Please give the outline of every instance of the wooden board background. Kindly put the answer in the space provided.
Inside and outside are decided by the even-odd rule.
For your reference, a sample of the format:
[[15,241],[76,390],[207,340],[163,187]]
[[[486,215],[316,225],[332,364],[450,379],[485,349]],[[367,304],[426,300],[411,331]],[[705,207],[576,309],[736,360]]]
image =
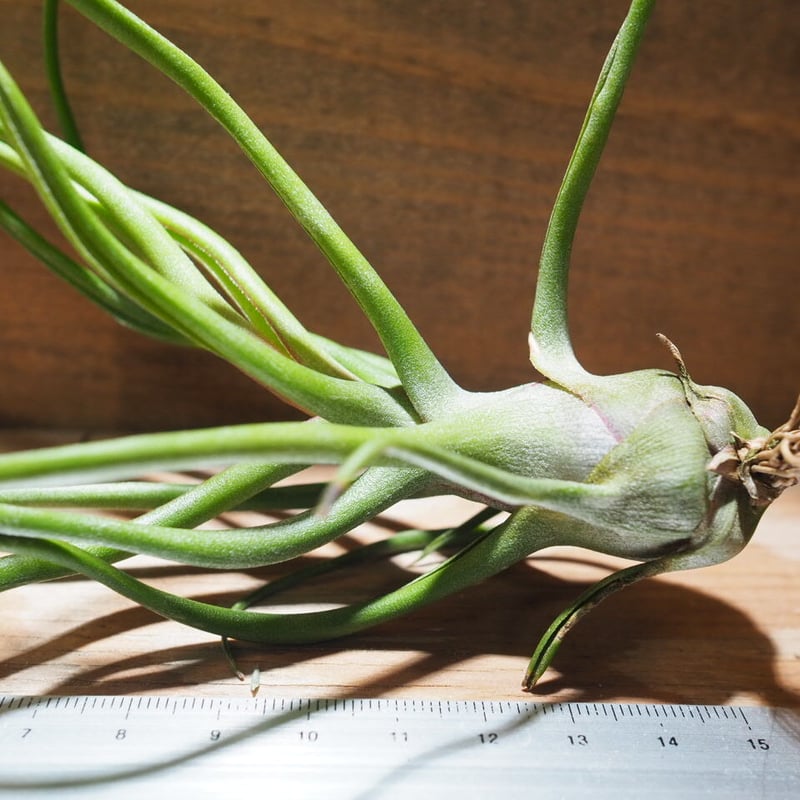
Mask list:
[[[526,341],[538,251],[551,204],[602,60],[627,4],[622,0],[372,0],[289,0],[215,2],[138,0],[130,5],[196,56],[229,88],[321,198],[387,281],[456,378],[471,389],[497,388],[532,379]],[[672,363],[653,335],[660,330],[678,343],[696,380],[737,390],[770,428],[784,421],[798,391],[800,322],[797,313],[798,200],[800,21],[795,0],[748,2],[669,0],[658,6],[575,244],[571,315],[577,351],[591,369],[604,373]],[[135,186],[185,208],[216,227],[239,247],[311,329],[371,348],[373,335],[318,254],[232,144],[176,89],[69,9],[64,18],[66,75],[91,152]],[[278,402],[210,357],[150,342],[115,326],[4,239],[0,243],[0,426],[135,430],[263,419],[287,414]],[[0,53],[46,120],[51,121],[40,58],[39,3],[0,0]],[[43,222],[38,204],[16,178],[2,174],[0,192],[31,221]]]

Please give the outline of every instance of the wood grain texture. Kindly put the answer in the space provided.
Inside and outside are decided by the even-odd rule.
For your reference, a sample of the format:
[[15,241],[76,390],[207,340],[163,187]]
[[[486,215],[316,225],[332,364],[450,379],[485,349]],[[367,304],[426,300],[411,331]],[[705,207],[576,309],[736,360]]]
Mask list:
[[[742,554],[720,566],[647,580],[608,599],[571,633],[533,698],[547,700],[736,704],[800,707],[800,597],[798,589],[800,490],[792,490],[771,506],[753,540]],[[234,651],[245,674],[260,668],[263,694],[300,697],[402,697],[523,699],[519,685],[533,646],[550,621],[586,587],[623,562],[572,548],[552,548],[469,590],[396,621],[338,641],[298,647],[269,647],[237,643]],[[215,637],[163,620],[96,584],[80,579],[69,579],[0,593],[3,647],[0,657],[0,694],[142,694],[246,697],[251,689],[232,675]],[[277,573],[275,568],[229,573],[207,573],[140,556],[124,565],[136,576],[156,586],[214,602],[231,603]],[[416,575],[414,557],[404,556],[368,569],[304,586],[280,598],[284,609],[305,610],[361,600]],[[306,563],[402,527],[448,525],[466,516],[463,500],[409,500],[392,509],[381,521],[300,560]],[[1,449],[43,444],[52,437],[22,432],[0,438]],[[265,519],[252,514],[226,517],[225,524],[258,524]]]
[[[132,7],[197,57],[229,88],[326,204],[387,281],[456,378],[470,389],[498,388],[533,378],[525,345],[538,254],[549,210],[602,59],[626,6],[625,0],[491,0],[290,0],[211,2],[138,0]],[[794,0],[774,0],[768,4],[668,0],[657,7],[575,245],[571,313],[577,351],[591,369],[604,373],[671,364],[654,336],[662,331],[679,345],[696,380],[730,387],[746,399],[767,427],[785,420],[798,388],[800,326],[793,297],[800,241],[797,169],[800,146],[798,96],[800,20]],[[241,249],[310,328],[360,346],[374,347],[373,335],[330,271],[233,145],[174,87],[70,11],[64,21],[66,75],[91,152],[135,186],[187,209],[220,230]],[[0,241],[0,370],[0,424],[125,430],[202,425],[285,416],[282,405],[210,357],[149,342],[114,325],[37,266],[12,242]],[[51,123],[41,68],[38,4],[1,0],[0,54]],[[0,174],[0,192],[32,222],[44,220],[36,202],[16,178]]]

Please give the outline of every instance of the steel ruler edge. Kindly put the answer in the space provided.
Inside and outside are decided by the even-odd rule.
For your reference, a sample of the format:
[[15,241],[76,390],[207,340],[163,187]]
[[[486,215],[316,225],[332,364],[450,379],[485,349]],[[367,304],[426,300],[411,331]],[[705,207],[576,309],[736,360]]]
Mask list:
[[310,699],[261,696],[238,697],[100,696],[0,696],[0,796],[21,796],[98,797],[133,798],[156,786],[160,796],[226,797],[231,788],[268,791],[271,796],[298,798],[405,798],[413,790],[437,791],[437,797],[566,797],[643,797],[800,798],[800,711],[780,708],[708,705],[421,699]]

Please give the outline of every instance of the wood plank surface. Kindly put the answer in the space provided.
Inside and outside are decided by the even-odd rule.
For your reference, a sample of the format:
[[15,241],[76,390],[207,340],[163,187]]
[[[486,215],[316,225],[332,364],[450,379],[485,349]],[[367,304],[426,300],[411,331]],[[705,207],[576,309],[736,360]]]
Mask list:
[[[533,379],[526,344],[537,254],[550,208],[600,66],[627,2],[480,0],[274,0],[267,3],[136,0],[129,5],[195,55],[231,90],[301,173],[385,278],[456,379],[472,390],[498,388]],[[671,0],[659,3],[575,244],[571,318],[577,351],[589,368],[603,374],[672,363],[653,335],[661,330],[679,345],[695,380],[727,386],[741,395],[770,429],[785,420],[798,392],[800,321],[791,300],[797,281],[800,131],[797,99],[800,22],[795,0],[759,4]],[[574,631],[536,695],[541,698],[800,706],[800,597],[798,589],[800,494],[793,490],[772,507],[748,550],[726,565],[646,582],[608,600]],[[290,416],[279,401],[206,355],[148,341],[115,325],[5,239],[0,240],[0,449],[118,430],[167,429]],[[70,11],[64,19],[65,72],[91,152],[134,186],[193,212],[232,240],[310,328],[350,344],[373,348],[374,337],[328,269],[239,153],[181,93]],[[236,646],[242,669],[263,671],[263,693],[310,696],[517,697],[524,667],[541,630],[581,589],[617,563],[591,553],[552,550],[450,600],[345,641],[298,648]],[[232,676],[215,638],[157,618],[98,586],[75,579],[1,593],[0,693],[246,695],[249,687]],[[0,0],[0,54],[50,126],[39,39],[39,4]],[[130,568],[158,585],[231,602],[272,572],[208,575],[140,558]],[[412,500],[391,512],[387,527],[446,521],[463,513],[459,504]],[[31,221],[50,231],[38,202],[17,178],[0,173],[0,194]],[[344,578],[292,599],[313,604],[357,597],[366,590],[362,578]],[[372,586],[392,586],[415,568],[402,558],[370,573]]]
[[[800,490],[790,490],[769,509],[756,535],[742,554],[720,566],[648,580],[607,600],[572,632],[533,697],[548,700],[620,701],[762,705],[800,707],[800,590],[796,576],[800,562]],[[261,693],[281,696],[349,697],[524,698],[519,684],[534,644],[549,621],[585,587],[622,562],[571,548],[550,549],[478,586],[407,617],[344,640],[297,647],[278,647],[236,643],[234,652],[245,674],[261,669]],[[0,595],[3,646],[0,658],[0,694],[64,694],[248,696],[250,685],[234,677],[215,637],[160,618],[98,585],[77,578],[19,588]],[[138,578],[190,596],[229,603],[276,573],[271,569],[210,575],[153,559],[137,558],[126,565]],[[310,609],[359,599],[408,579],[419,567],[402,556],[377,568],[298,589],[286,597],[285,608]],[[464,518],[464,502],[444,499],[406,501],[387,514],[381,527],[362,528],[355,539],[368,539],[405,526],[447,524]],[[53,437],[20,432],[2,438],[5,449],[45,442]],[[308,557],[307,562],[353,545],[353,538]],[[238,517],[239,524],[254,524],[253,514]]]
[[[250,112],[380,272],[458,381],[475,390],[500,388],[532,379],[526,341],[537,261],[547,217],[603,58],[627,6],[626,0],[269,0],[169,0],[133,0],[129,5],[204,63]],[[696,381],[730,387],[745,399],[770,429],[784,421],[798,391],[800,318],[784,299],[797,282],[800,130],[797,47],[800,23],[796,0],[744,2],[665,0],[656,9],[575,244],[571,315],[577,350],[591,370],[604,373],[672,364],[654,336],[661,331],[678,344]],[[352,344],[376,346],[367,325],[320,257],[238,151],[182,93],[70,10],[64,9],[63,44],[66,77],[91,154],[138,188],[185,208],[230,237],[309,327]],[[2,240],[0,311],[0,425],[140,430],[272,418],[286,412],[260,389],[207,356],[144,340],[116,326],[36,265],[15,245]],[[49,125],[54,125],[41,65],[39,3],[0,0],[0,54]],[[39,204],[16,177],[1,174],[0,193],[31,220],[46,226]]]

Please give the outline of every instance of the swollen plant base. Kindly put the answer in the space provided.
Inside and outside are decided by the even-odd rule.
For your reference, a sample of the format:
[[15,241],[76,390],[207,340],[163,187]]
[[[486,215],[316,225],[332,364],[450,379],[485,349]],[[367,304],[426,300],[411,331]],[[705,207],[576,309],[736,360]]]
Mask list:
[[[374,327],[386,352],[383,357],[341,345],[307,330],[230,244],[193,217],[124,185],[83,151],[60,79],[57,58],[50,59],[54,96],[64,124],[64,140],[46,132],[8,71],[0,70],[0,165],[31,183],[77,256],[73,258],[30,228],[12,209],[0,204],[0,224],[40,260],[127,326],[164,340],[207,349],[310,416],[307,422],[269,423],[147,435],[0,455],[0,546],[12,554],[0,560],[0,589],[80,572],[170,619],[231,639],[270,643],[299,643],[341,637],[396,617],[470,586],[551,545],[573,545],[636,561],[590,588],[552,623],[534,652],[522,686],[531,688],[547,668],[566,632],[606,595],[646,576],[719,563],[746,546],[766,505],[800,478],[800,409],[776,432],[763,429],[740,399],[725,389],[695,384],[675,346],[664,340],[676,360],[677,372],[655,369],[603,377],[586,372],[573,352],[567,321],[569,255],[581,210],[654,2],[633,0],[603,67],[545,235],[529,339],[532,364],[546,380],[488,393],[467,392],[452,380],[382,280],[235,101],[192,59],[114,0],[71,0],[70,5],[182,86],[228,131],[324,254]],[[368,601],[317,612],[283,614],[254,611],[251,606],[310,577],[403,552],[436,550],[447,557],[404,585]],[[143,553],[217,571],[289,562],[287,574],[228,609],[159,590],[114,565],[131,553]],[[435,494],[460,496],[483,503],[484,509],[453,529],[404,531],[308,570],[292,570],[291,561],[371,520],[403,499]],[[197,530],[200,523],[241,507],[301,509],[275,522],[241,529]],[[198,485],[184,486],[136,480],[149,471],[209,467],[219,469]],[[286,488],[274,484],[314,463],[338,465],[329,485]],[[46,2],[46,51],[56,54],[57,2]],[[116,520],[102,511],[132,508],[143,512],[133,521]]]

